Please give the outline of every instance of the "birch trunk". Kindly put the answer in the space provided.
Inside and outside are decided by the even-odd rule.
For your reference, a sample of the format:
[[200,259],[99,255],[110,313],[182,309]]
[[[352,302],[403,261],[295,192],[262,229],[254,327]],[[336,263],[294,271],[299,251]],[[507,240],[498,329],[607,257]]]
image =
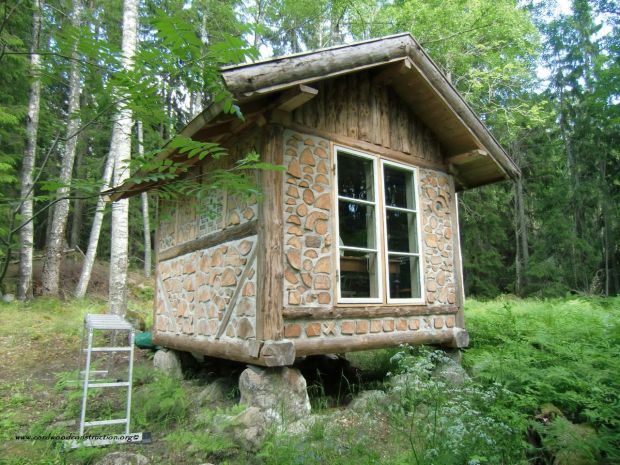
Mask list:
[[[143,218],[144,242],[144,271],[145,277],[150,278],[151,274],[151,248],[150,225],[149,209],[148,194],[144,191],[141,195],[141,202]],[[137,127],[137,131],[138,153],[141,158],[144,154],[143,137],[143,127],[141,121],[137,121],[136,125]]]
[[[79,59],[76,40],[72,52],[72,59],[69,82],[67,134],[65,144],[65,149],[62,158],[59,180],[63,186],[57,190],[57,199],[61,199],[55,204],[53,214],[49,240],[47,244],[42,276],[42,295],[57,296],[59,292],[60,272],[63,251],[66,240],[65,236],[70,203],[68,197],[70,190],[69,185],[71,181],[78,139],[77,134],[80,124],[79,113],[81,88]],[[82,4],[81,0],[73,0],[73,11],[72,26],[77,29],[81,26]]]
[[[85,296],[91,276],[93,266],[96,256],[98,244],[106,206],[103,196],[99,195],[97,202],[96,209],[89,238],[86,255],[84,261],[80,277],[76,290],[76,297],[81,298]],[[106,161],[104,169],[103,180],[100,192],[103,192],[109,189],[113,171],[114,159],[111,152]]]
[[21,222],[27,224],[20,230],[20,258],[19,269],[18,298],[22,300],[32,298],[33,294],[32,288],[33,244],[34,228],[31,220],[33,212],[33,175],[36,153],[40,102],[41,84],[38,74],[41,58],[36,52],[39,48],[41,22],[40,17],[41,7],[40,0],[34,0],[33,5],[33,28],[31,48],[30,63],[34,77],[31,85],[27,119],[27,142],[22,165],[21,188],[21,195],[22,203],[20,208]]
[[[84,203],[83,200],[78,198],[73,201],[73,212],[71,224],[71,231],[69,243],[70,247],[73,248],[79,247],[81,237],[83,207]],[[74,168],[76,177],[80,178],[81,173],[82,161],[83,156],[81,152],[77,152],[76,155],[75,167]]]
[[[129,206],[128,199],[123,199],[112,203],[111,253],[110,260],[109,295],[109,313],[122,315],[126,314],[127,294],[128,244],[128,216]],[[130,159],[131,143],[132,115],[131,109],[122,105],[117,114],[113,127],[111,149],[110,155],[114,154],[113,186],[120,186],[129,176],[128,163]],[[123,9],[122,62],[124,70],[131,70],[137,43],[137,26],[138,0],[125,0]]]

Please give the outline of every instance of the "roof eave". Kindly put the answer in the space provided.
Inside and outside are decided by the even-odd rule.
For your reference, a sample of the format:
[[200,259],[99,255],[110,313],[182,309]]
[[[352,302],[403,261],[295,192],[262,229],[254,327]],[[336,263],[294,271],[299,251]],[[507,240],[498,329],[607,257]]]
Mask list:
[[[391,36],[270,59],[258,62],[231,66],[221,68],[222,77],[226,86],[240,103],[247,102],[266,95],[287,90],[294,86],[310,83],[364,70],[388,65],[401,61],[410,61],[416,72],[423,77],[436,94],[470,133],[478,148],[486,150],[499,171],[484,181],[474,180],[462,186],[466,188],[495,182],[502,177],[506,179],[514,179],[520,176],[520,171],[491,133],[411,34],[404,33]],[[223,112],[220,104],[212,104],[195,118],[179,133],[190,138],[216,119]],[[130,184],[107,191],[111,200],[129,197],[154,187],[148,183]],[[157,157],[164,160],[176,151],[167,144]]]

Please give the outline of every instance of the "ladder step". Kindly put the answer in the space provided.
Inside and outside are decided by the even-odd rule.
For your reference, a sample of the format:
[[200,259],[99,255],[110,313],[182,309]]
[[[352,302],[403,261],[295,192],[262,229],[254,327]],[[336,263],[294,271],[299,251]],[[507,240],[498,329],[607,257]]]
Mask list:
[[92,383],[88,382],[88,388],[97,388],[118,387],[129,387],[130,383],[128,382],[122,382],[100,383]]
[[[107,374],[108,372],[108,370],[91,370],[90,369],[89,374]],[[79,373],[82,375],[86,374],[86,372],[87,371],[83,370]]]
[[[125,346],[123,347],[96,347],[90,348],[91,352],[127,352],[131,351],[131,347]],[[88,348],[82,350],[85,352],[88,352]]]
[[117,424],[124,424],[128,423],[126,418],[123,419],[104,420],[96,421],[84,422],[84,426],[86,427],[91,426],[110,425]]
[[93,314],[88,314],[85,318],[85,325],[88,329],[111,330],[127,330],[132,331],[133,329],[132,325],[121,317],[117,315]]

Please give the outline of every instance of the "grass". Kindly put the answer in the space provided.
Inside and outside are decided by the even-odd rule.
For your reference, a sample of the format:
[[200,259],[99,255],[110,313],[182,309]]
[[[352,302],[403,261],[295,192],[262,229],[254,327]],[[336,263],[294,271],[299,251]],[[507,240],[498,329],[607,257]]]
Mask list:
[[[106,302],[95,299],[62,302],[54,299],[38,299],[27,304],[0,304],[0,317],[5,323],[0,329],[0,464],[89,464],[112,450],[128,450],[156,458],[153,463],[182,465],[207,462],[232,464],[281,465],[337,464],[440,465],[524,464],[549,465],[612,465],[620,462],[620,299],[574,298],[547,300],[501,298],[489,302],[467,301],[466,320],[472,343],[462,360],[472,379],[458,385],[435,374],[446,361],[441,354],[425,349],[400,348],[347,354],[347,358],[363,376],[346,381],[356,385],[332,394],[326,386],[343,380],[324,379],[311,386],[315,421],[306,434],[292,436],[281,430],[272,430],[260,451],[248,452],[227,433],[224,424],[243,408],[232,404],[219,409],[199,404],[200,379],[180,381],[153,374],[147,352],[139,354],[134,378],[133,431],[152,431],[154,444],[79,450],[63,454],[58,442],[12,440],[16,434],[62,434],[75,433],[80,394],[73,385],[84,314],[105,310]],[[386,394],[360,409],[343,409],[341,397],[366,389],[380,389]],[[392,389],[388,373],[402,374],[405,384]],[[103,415],[118,407],[94,398]],[[146,301],[132,301],[132,309],[149,308]]]

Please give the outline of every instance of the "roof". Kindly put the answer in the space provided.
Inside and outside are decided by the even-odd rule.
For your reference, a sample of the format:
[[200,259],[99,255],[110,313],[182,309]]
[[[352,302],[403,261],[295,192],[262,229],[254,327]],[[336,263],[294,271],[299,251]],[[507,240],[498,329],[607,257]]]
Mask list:
[[[396,93],[437,137],[445,153],[447,165],[454,174],[460,189],[478,186],[520,176],[520,171],[491,133],[418,43],[408,32],[391,36],[274,58],[258,62],[224,67],[221,72],[225,85],[238,102],[245,117],[244,123],[224,113],[220,104],[213,103],[185,127],[179,134],[199,140],[222,141],[255,123],[264,112],[282,105],[282,97],[287,95],[299,105],[304,103],[303,92],[316,91],[303,86],[342,75],[371,69],[381,74]],[[148,184],[132,185],[122,185],[112,196],[113,200],[134,195],[154,186]],[[173,149],[165,147],[157,157],[166,158],[176,155]]]

